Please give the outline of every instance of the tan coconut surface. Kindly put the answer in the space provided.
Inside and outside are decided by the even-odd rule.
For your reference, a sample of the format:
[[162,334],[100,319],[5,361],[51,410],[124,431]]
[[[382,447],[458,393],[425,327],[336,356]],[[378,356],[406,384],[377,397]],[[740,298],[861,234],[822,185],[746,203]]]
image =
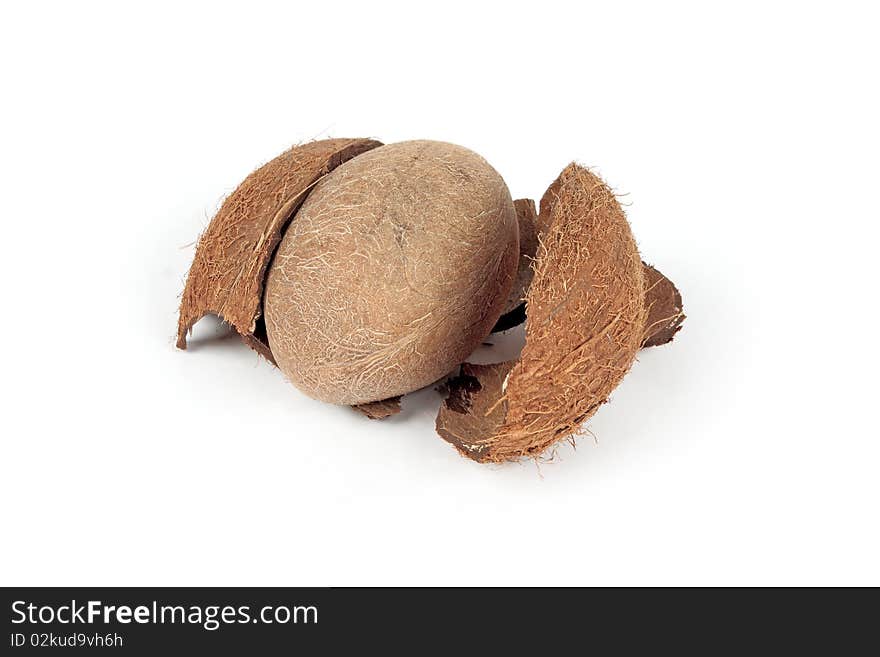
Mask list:
[[[520,257],[516,276],[513,283],[504,312],[493,328],[493,332],[511,329],[525,321],[525,299],[533,274],[533,266],[538,245],[536,226],[537,213],[535,203],[532,199],[518,199],[513,201],[517,216],[519,231]],[[395,397],[391,399],[354,406],[352,407],[371,419],[384,419],[401,412],[401,397]],[[471,367],[481,367],[472,364]]]
[[277,251],[266,283],[265,306],[269,343],[280,368],[295,385],[312,397],[333,403],[358,405],[399,395],[427,386],[455,369],[488,334],[503,310],[515,273],[519,251],[515,209],[504,181],[482,157],[464,148],[440,142],[416,141],[382,146],[347,163],[316,185],[298,212]]
[[187,333],[198,320],[209,313],[217,315],[234,327],[247,344],[274,363],[273,357],[262,335],[254,335],[261,312],[264,281],[268,263],[289,221],[315,183],[342,163],[382,144],[370,139],[328,139],[295,146],[250,174],[225,201],[200,239],[181,300],[178,328],[177,346],[185,350]]
[[269,343],[280,368],[297,387],[317,399],[333,403],[356,405],[400,395],[427,386],[454,370],[487,336],[504,308],[516,270],[519,253],[516,212],[503,178],[482,158],[468,149],[440,142],[416,141],[382,146],[345,163],[315,186],[297,213],[278,248],[268,276],[265,295],[265,316]]
[[570,436],[605,402],[632,364],[643,339],[646,316],[643,267],[627,220],[612,191],[593,173],[573,163],[564,170],[541,202],[540,241],[533,280],[527,296],[526,342],[518,361],[477,367],[466,363],[459,378],[450,384],[450,395],[437,417],[437,431],[463,454],[480,462],[495,462],[540,455],[557,442]]

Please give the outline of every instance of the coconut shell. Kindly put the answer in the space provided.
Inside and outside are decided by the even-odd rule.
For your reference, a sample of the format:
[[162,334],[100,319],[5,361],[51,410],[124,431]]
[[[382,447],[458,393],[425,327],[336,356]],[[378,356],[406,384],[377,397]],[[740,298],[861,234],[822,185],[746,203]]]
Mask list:
[[537,216],[535,202],[530,199],[519,199],[514,201],[519,232],[520,253],[517,272],[503,313],[491,332],[497,332],[513,328],[525,321],[525,298],[533,276],[533,265],[538,245],[538,237],[536,227]]
[[371,139],[328,139],[295,146],[250,174],[225,201],[200,239],[182,297],[178,327],[177,347],[186,349],[186,336],[196,322],[207,314],[215,314],[233,326],[247,344],[274,363],[274,359],[258,320],[262,313],[263,288],[268,264],[290,220],[316,182],[339,165],[382,144]]
[[[536,213],[534,201],[530,199],[515,200],[520,234],[520,260],[519,269],[504,313],[495,326],[493,332],[508,330],[526,321],[527,313],[525,300],[533,275],[533,267],[539,239],[539,227],[549,225],[550,210],[558,189],[558,179],[548,189],[541,202],[543,220]],[[671,341],[686,317],[682,310],[681,296],[675,285],[659,271],[647,263],[643,263],[646,286],[646,303],[649,313],[643,347],[659,346]]]
[[[658,346],[670,342],[683,323],[686,317],[682,310],[682,298],[676,286],[665,276],[654,267],[643,262],[643,273],[645,280],[645,304],[648,310],[643,347]],[[552,208],[559,195],[561,179],[557,179],[548,187],[540,202],[540,213],[534,222],[539,235],[548,227],[551,221]]]
[[450,394],[437,417],[437,431],[464,455],[481,462],[497,462],[538,455],[575,432],[606,400],[631,366],[642,343],[647,315],[643,267],[627,220],[612,191],[595,174],[575,164],[567,166],[542,200],[538,228],[541,237],[532,282],[527,295],[526,342],[518,361],[482,366],[464,364],[461,376],[449,383]]
[[643,347],[650,347],[662,345],[672,341],[675,335],[680,329],[686,317],[683,311],[681,294],[673,283],[665,276],[652,266],[645,263],[644,268],[646,283],[646,303],[648,314],[646,322]]

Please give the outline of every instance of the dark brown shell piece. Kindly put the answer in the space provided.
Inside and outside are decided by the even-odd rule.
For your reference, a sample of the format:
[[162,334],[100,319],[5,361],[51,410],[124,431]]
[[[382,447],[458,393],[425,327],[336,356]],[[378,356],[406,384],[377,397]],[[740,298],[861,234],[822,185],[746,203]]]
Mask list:
[[388,399],[372,402],[356,405],[350,407],[361,413],[370,419],[383,419],[392,416],[401,412],[401,402],[402,396],[397,396]]
[[674,284],[664,275],[652,266],[644,262],[644,267],[646,290],[645,294],[648,313],[642,347],[650,347],[662,345],[672,341],[675,335],[680,329],[686,317],[683,311],[681,294]]
[[438,433],[462,454],[479,461],[484,460],[484,452],[487,456],[490,446],[480,441],[480,437],[491,436],[503,425],[507,410],[506,402],[501,401],[503,384],[510,371],[516,363],[509,361],[486,365],[466,363],[462,364],[460,374],[446,382],[448,395],[437,417],[436,426]]

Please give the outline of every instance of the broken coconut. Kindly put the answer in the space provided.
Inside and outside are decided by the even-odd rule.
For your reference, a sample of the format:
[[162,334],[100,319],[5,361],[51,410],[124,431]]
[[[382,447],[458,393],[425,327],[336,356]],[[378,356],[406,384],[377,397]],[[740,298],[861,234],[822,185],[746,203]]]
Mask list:
[[479,461],[497,461],[536,455],[573,432],[601,404],[629,367],[638,348],[669,342],[683,320],[680,295],[668,279],[640,261],[629,227],[611,192],[591,173],[572,164],[542,197],[540,215],[528,199],[512,203],[504,181],[481,157],[460,147],[436,142],[406,142],[385,147],[369,139],[332,139],[296,146],[248,176],[222,206],[200,240],[181,303],[177,346],[186,348],[186,334],[200,317],[212,312],[231,324],[247,344],[281,368],[309,395],[352,406],[370,418],[382,418],[400,411],[400,395],[429,384],[453,370],[490,332],[521,323],[528,312],[526,344],[519,361],[481,366],[464,363],[437,420],[438,431],[464,454]]

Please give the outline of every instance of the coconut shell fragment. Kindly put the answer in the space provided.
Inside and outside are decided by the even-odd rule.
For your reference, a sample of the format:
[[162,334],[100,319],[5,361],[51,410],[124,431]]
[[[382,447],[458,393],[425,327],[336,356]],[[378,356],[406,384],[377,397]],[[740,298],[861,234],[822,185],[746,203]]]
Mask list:
[[481,462],[497,462],[539,455],[559,441],[571,436],[605,401],[632,365],[643,338],[647,315],[643,267],[628,222],[612,191],[595,174],[573,163],[566,168],[542,200],[538,224],[541,238],[527,299],[526,342],[518,361],[485,366],[463,365],[462,376],[450,383],[450,395],[439,412],[436,425],[439,433],[465,456]]
[[366,416],[367,418],[376,420],[388,418],[401,412],[401,402],[402,396],[397,396],[388,399],[372,402],[357,405],[353,405],[352,408]]
[[686,317],[683,312],[681,294],[673,283],[664,275],[653,267],[645,263],[644,268],[646,283],[645,302],[648,312],[643,343],[642,347],[650,347],[662,345],[672,341],[675,335],[680,329]]
[[[551,207],[558,191],[558,181],[554,181],[542,199],[541,206],[543,219],[539,219],[532,199],[520,199],[515,201],[520,233],[520,262],[517,277],[512,288],[505,312],[494,327],[493,332],[505,331],[526,321],[527,311],[525,300],[533,275],[533,267],[539,239],[539,226],[548,227]],[[662,345],[671,341],[686,317],[682,310],[681,296],[675,285],[659,271],[647,263],[643,263],[646,286],[646,303],[649,313],[642,348]]]
[[381,145],[378,141],[367,139],[328,139],[295,146],[250,174],[225,201],[200,239],[181,300],[178,328],[177,347],[186,349],[186,336],[196,322],[207,314],[215,314],[233,326],[247,344],[274,363],[263,329],[257,324],[262,312],[262,297],[267,266],[290,220],[314,184],[342,163]]
[[436,426],[438,433],[464,455],[479,461],[495,460],[490,457],[489,448],[481,437],[494,435],[501,427],[506,417],[507,405],[501,399],[505,381],[516,362],[509,361],[485,365],[462,363],[460,374],[446,382],[448,395],[437,417]]
[[537,214],[534,200],[529,199],[519,199],[514,201],[518,224],[520,253],[517,272],[503,313],[491,332],[505,331],[518,325],[525,321],[525,298],[533,276],[533,264],[538,245],[538,237],[536,228]]

